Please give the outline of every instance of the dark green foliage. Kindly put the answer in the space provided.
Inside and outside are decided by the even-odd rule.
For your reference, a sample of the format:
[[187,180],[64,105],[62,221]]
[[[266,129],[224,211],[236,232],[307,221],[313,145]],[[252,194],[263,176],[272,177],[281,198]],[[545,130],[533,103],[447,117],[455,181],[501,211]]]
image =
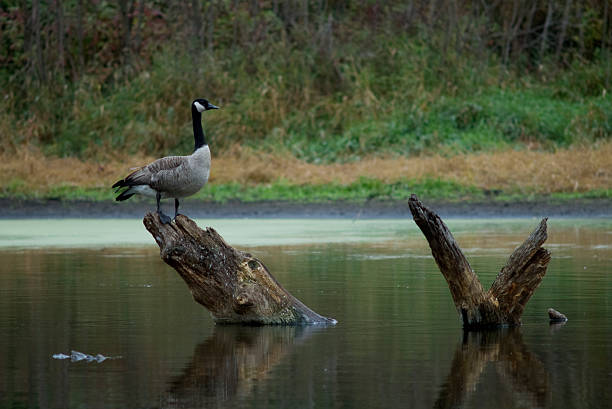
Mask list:
[[[312,162],[347,161],[374,154],[414,155],[433,152],[448,153],[501,149],[527,144],[549,150],[609,138],[612,107],[607,91],[610,80],[610,12],[600,0],[573,4],[569,14],[564,14],[565,1],[535,2],[517,0],[486,6],[480,1],[357,2],[348,0],[329,2],[176,2],[120,0],[116,2],[0,1],[0,24],[3,34],[0,44],[0,151],[11,151],[30,143],[59,156],[102,157],[116,150],[154,155],[188,152],[192,147],[189,102],[196,97],[206,97],[223,109],[205,117],[205,129],[216,150],[243,143],[262,149],[286,151]],[[553,6],[550,21],[546,20],[549,4]],[[58,36],[58,26],[64,27],[64,36]]]

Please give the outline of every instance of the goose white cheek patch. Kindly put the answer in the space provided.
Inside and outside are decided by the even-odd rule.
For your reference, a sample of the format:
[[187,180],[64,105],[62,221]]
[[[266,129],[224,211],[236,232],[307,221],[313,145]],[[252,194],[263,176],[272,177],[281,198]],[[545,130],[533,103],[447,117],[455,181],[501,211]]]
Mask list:
[[203,112],[205,109],[205,107],[203,105],[196,101],[195,103],[194,101],[194,104],[196,108],[199,112]]

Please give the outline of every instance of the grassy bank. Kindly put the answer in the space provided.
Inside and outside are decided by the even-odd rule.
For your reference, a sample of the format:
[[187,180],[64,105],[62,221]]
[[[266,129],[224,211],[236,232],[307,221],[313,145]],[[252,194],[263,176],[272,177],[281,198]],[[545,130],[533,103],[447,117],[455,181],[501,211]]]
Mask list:
[[[413,191],[451,200],[526,197],[610,197],[612,158],[612,99],[609,94],[611,58],[607,36],[609,14],[598,0],[563,13],[565,2],[497,4],[483,10],[481,2],[452,2],[454,9],[429,2],[344,2],[302,2],[216,2],[194,2],[171,6],[163,2],[142,2],[137,20],[111,2],[87,3],[79,16],[80,1],[64,3],[72,15],[63,22],[72,26],[65,36],[56,37],[54,19],[62,19],[49,5],[31,1],[1,14],[7,35],[0,43],[7,57],[0,61],[0,170],[3,177],[0,196],[112,199],[108,186],[134,166],[164,155],[189,153],[193,144],[189,103],[194,97],[205,97],[223,109],[204,115],[204,125],[214,156],[211,183],[197,198],[214,200],[243,199],[331,200],[335,199],[404,198]],[[36,6],[46,17],[33,38],[28,18]],[[124,43],[133,27],[139,34],[137,44]],[[199,18],[216,19],[203,34]],[[82,17],[93,24],[79,25]]]

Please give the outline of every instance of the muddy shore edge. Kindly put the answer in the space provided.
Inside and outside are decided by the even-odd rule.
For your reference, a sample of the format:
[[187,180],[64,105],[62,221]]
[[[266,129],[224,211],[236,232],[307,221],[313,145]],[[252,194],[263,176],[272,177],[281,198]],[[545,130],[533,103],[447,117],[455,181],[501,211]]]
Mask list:
[[[342,201],[335,201],[315,203],[305,203],[286,201],[264,201],[252,202],[230,201],[224,203],[199,201],[194,199],[185,199],[181,204],[180,212],[193,218],[386,218],[411,217],[407,201],[393,200],[371,200],[361,203]],[[442,217],[568,217],[612,217],[612,199],[589,199],[554,201],[548,200],[501,202],[490,201],[452,202],[420,198],[426,205],[434,210]],[[113,201],[7,199],[3,197],[0,201],[0,218],[5,219],[36,218],[142,218],[146,212],[156,209],[154,201],[142,200],[118,203]],[[170,215],[173,211],[173,201],[166,200],[163,204],[164,211]]]

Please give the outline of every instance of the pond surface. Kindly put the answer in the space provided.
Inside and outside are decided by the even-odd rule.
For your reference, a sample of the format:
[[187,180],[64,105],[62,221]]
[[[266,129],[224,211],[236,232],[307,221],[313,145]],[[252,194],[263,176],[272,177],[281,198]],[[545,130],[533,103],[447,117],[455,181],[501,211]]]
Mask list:
[[[464,334],[447,287],[420,232],[411,220],[308,220],[205,220],[198,224],[214,226],[230,243],[259,257],[287,289],[318,313],[338,319],[338,325],[326,328],[214,326],[208,312],[195,302],[179,276],[159,259],[159,251],[139,220],[0,220],[0,408],[313,408],[447,408],[609,407],[612,397],[612,220],[549,220],[549,239],[544,245],[553,252],[547,275],[525,309],[522,328]],[[513,249],[537,226],[539,220],[449,220],[448,225],[487,289]],[[546,310],[552,306],[570,317],[565,325],[549,326]],[[71,355],[71,351],[107,357],[103,362],[53,358],[55,354]]]

